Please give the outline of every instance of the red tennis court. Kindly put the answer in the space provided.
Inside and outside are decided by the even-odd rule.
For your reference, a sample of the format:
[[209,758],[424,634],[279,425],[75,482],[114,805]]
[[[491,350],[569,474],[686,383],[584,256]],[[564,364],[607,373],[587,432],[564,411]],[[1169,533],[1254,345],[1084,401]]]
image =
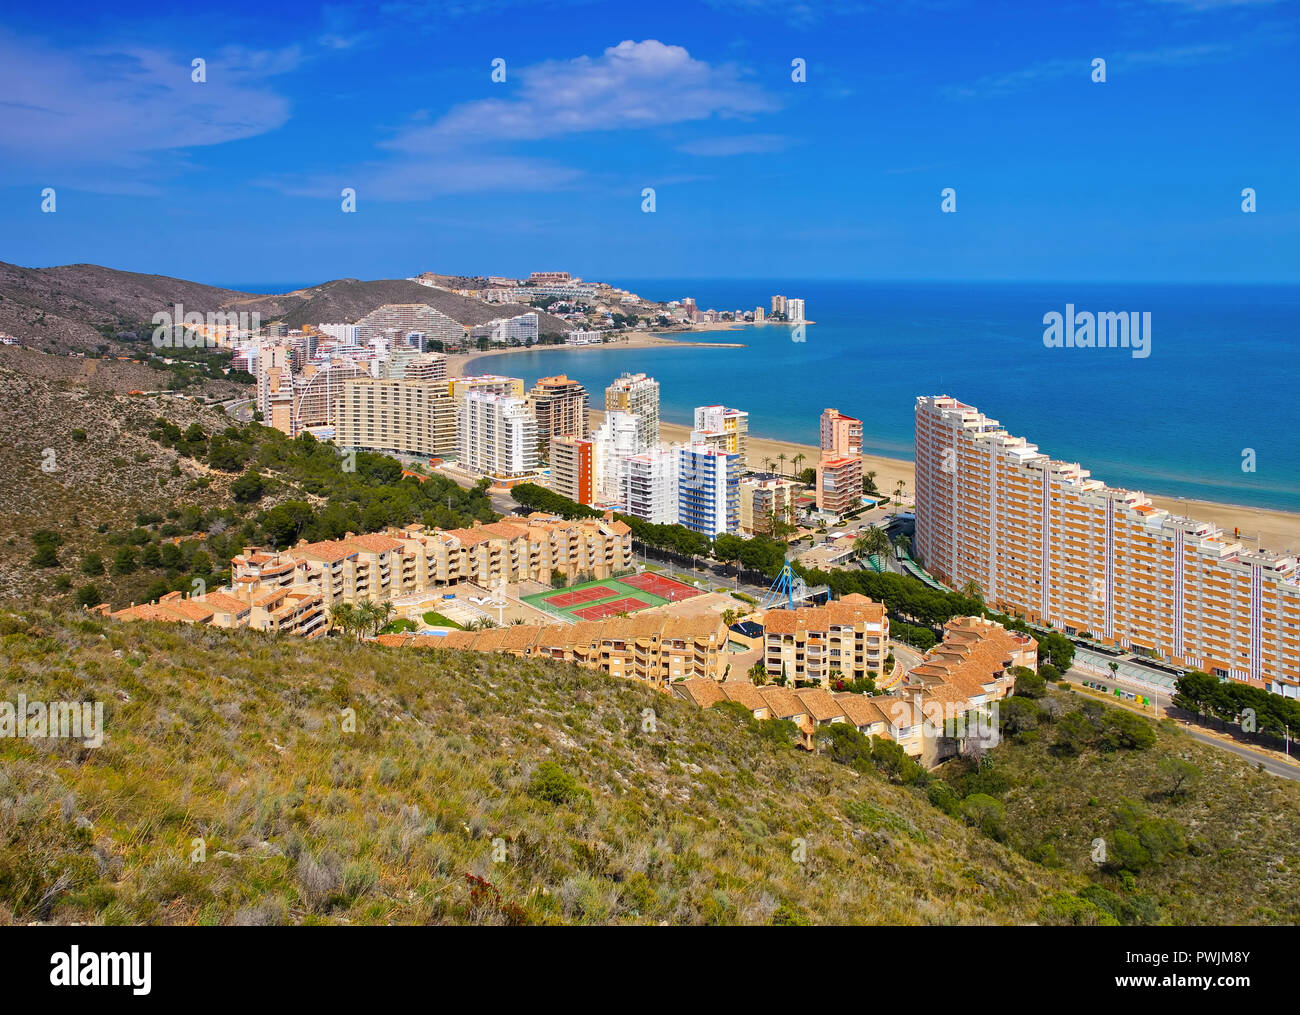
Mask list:
[[700,595],[700,591],[675,580],[667,578],[651,572],[642,572],[641,574],[620,578],[622,583],[671,601],[678,601]]
[[636,598],[630,597],[573,611],[573,615],[584,620],[592,621],[605,619],[624,612],[630,613],[650,607],[651,604]]
[[564,609],[579,604],[613,596],[617,594],[616,590],[603,585],[561,593],[543,600],[546,604]]

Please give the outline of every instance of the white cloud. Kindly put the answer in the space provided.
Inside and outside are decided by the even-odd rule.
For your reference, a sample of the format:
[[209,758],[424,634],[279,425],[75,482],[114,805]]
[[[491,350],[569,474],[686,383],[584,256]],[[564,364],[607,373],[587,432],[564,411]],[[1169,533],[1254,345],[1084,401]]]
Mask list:
[[289,118],[289,103],[263,83],[266,77],[294,69],[302,59],[296,47],[267,51],[235,47],[193,54],[207,59],[207,83],[192,82],[190,59],[148,48],[114,49],[88,47],[77,51],[55,51],[31,40],[0,32],[0,150],[21,157],[25,171],[73,170],[90,166],[113,167],[145,165],[148,153],[212,145],[263,134],[282,125]]
[[507,72],[518,77],[517,97],[479,100],[458,105],[432,125],[409,128],[384,145],[394,150],[411,153],[442,151],[449,144],[533,140],[587,132],[638,129],[710,119],[741,119],[776,110],[779,106],[733,64],[713,65],[693,58],[683,47],[648,40],[641,42],[625,41],[604,51],[599,57],[582,56],[568,61],[549,61]]

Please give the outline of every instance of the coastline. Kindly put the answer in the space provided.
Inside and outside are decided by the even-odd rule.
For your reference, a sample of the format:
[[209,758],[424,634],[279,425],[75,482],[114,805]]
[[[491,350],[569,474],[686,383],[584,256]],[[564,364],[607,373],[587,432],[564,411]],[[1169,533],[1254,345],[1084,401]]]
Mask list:
[[[667,333],[644,333],[631,335],[626,341],[583,345],[554,344],[536,345],[530,348],[512,347],[462,353],[446,353],[448,377],[468,376],[479,361],[502,355],[551,350],[578,351],[588,349],[631,349],[661,347],[705,348],[746,348],[746,342],[692,341],[665,337]],[[708,325],[686,331],[670,333],[684,335],[702,331],[736,330],[737,326],[730,322],[723,325]]]
[[[1300,552],[1300,513],[1165,496],[1143,491],[1156,507],[1177,515],[1215,524],[1231,539],[1234,527],[1241,530],[1240,540],[1247,549],[1262,548],[1279,552]],[[820,452],[815,446],[752,435],[748,437],[749,468],[762,467],[764,457],[774,459],[774,471],[780,472],[782,468],[777,455],[786,454],[784,469],[788,476],[796,473],[792,461],[794,454],[804,455],[800,469],[815,465]],[[914,462],[880,455],[863,454],[863,473],[874,471],[877,489],[883,494],[891,496],[898,481],[903,480],[906,500],[914,494],[915,472]],[[688,439],[691,426],[660,421],[661,440],[670,443],[681,443]],[[604,411],[589,410],[589,425],[594,427],[604,419]]]

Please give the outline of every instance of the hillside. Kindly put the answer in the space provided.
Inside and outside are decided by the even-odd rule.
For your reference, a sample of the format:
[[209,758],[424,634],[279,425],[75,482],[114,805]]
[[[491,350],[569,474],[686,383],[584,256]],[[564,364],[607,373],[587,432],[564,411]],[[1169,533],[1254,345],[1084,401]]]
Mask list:
[[[278,320],[293,327],[338,322],[353,322],[380,306],[392,303],[425,303],[463,323],[476,324],[529,311],[535,308],[511,304],[488,305],[478,300],[439,290],[408,280],[386,280],[364,281],[345,278],[285,295],[240,298],[229,303],[229,309],[261,313],[264,322]],[[573,325],[539,310],[539,333],[561,333]]]
[[36,348],[59,352],[74,349],[92,349],[106,340],[100,329],[151,321],[154,314],[180,303],[187,309],[204,313],[220,309],[223,304],[244,294],[166,276],[131,273],[96,265],[80,264],[33,269],[0,262],[0,332],[10,333]]
[[[159,512],[196,503],[222,504],[221,493],[201,493],[193,485],[207,470],[151,438],[149,433],[160,414],[184,430],[196,422],[211,431],[229,423],[221,411],[187,399],[156,397],[147,399],[116,394],[99,388],[0,366],[0,432],[6,436],[0,447],[0,528],[0,598],[52,596],[56,572],[30,567],[32,533],[41,529],[59,533],[68,547],[95,547],[100,524],[106,529],[130,526],[139,511]],[[51,357],[41,357],[55,367],[64,363],[93,364],[98,362]],[[90,380],[105,376],[119,365],[104,362],[102,374],[90,374]],[[29,358],[38,354],[22,351]]]
[[[177,589],[190,593],[197,578],[210,587],[225,580],[230,557],[248,543],[282,545],[297,538],[331,538],[417,520],[448,527],[496,518],[482,489],[463,490],[447,478],[403,479],[401,467],[384,455],[358,454],[355,471],[345,472],[337,449],[307,438],[296,440],[254,423],[238,426],[220,409],[175,396],[126,397],[59,377],[40,376],[0,366],[0,428],[10,439],[0,445],[0,469],[9,480],[0,489],[0,598],[71,604],[82,599],[124,607]],[[107,371],[134,365],[42,355],[28,350],[6,350],[50,364],[99,364]]]
[[[170,277],[127,272],[96,265],[82,264],[33,269],[0,262],[0,332],[14,335],[32,347],[50,352],[85,351],[105,343],[107,334],[151,322],[154,314],[180,303],[187,312],[243,311],[260,313],[264,324],[277,320],[296,328],[304,324],[352,322],[386,303],[426,303],[463,322],[475,324],[533,309],[514,305],[492,305],[402,279],[367,281],[344,278],[287,294],[265,296],[234,291]],[[539,310],[540,332],[557,335],[571,326],[567,322]],[[149,337],[137,330],[137,341]]]
[[[334,639],[321,643],[278,641],[259,635],[31,613],[0,615],[7,697],[104,701],[106,736],[99,750],[64,741],[0,740],[0,920],[111,923],[1001,923],[1052,919],[1047,899],[1072,898],[1082,878],[1040,867],[932,807],[921,794],[794,749],[720,711],[705,712],[636,685],[550,662],[382,648]],[[356,710],[356,732],[343,732],[344,707]],[[807,859],[792,859],[802,839]]]
[[[1124,711],[1079,693],[1053,690],[1037,705],[1038,715],[1026,722],[1027,706],[1003,704],[1002,719],[1027,727],[996,748],[977,774],[960,761],[947,764],[938,774],[962,790],[980,792],[999,801],[1005,812],[992,830],[1006,844],[1050,867],[1091,878],[1102,902],[1118,910],[1123,922],[1190,924],[1294,924],[1300,921],[1300,850],[1295,837],[1300,824],[1300,784],[1263,773],[1228,752],[1190,740],[1172,720],[1154,726],[1144,719],[1136,720],[1155,733],[1150,746],[1138,750],[1109,748],[1100,732],[1108,720]],[[1099,838],[1106,843],[1104,861],[1094,845]]]

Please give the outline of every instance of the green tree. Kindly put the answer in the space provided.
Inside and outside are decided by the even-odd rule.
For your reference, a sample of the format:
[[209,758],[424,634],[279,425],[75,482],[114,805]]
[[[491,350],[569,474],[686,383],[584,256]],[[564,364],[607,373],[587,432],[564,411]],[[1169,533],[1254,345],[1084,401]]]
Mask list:
[[137,567],[135,551],[131,546],[122,546],[115,555],[113,563],[113,570],[116,575],[123,576],[133,573]]
[[98,552],[92,551],[83,556],[81,563],[81,571],[88,576],[98,576],[103,574],[105,569],[102,557]]
[[103,601],[102,595],[98,586],[93,583],[87,583],[78,589],[73,601],[79,606],[84,607],[97,605]]

